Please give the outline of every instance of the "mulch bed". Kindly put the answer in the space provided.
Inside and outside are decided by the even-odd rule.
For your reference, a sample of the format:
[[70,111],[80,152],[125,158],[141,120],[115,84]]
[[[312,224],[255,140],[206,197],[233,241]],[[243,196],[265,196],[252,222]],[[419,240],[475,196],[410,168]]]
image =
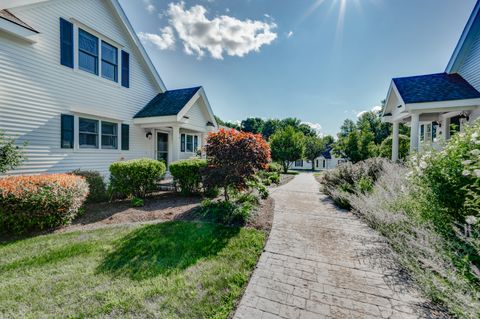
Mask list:
[[129,224],[143,222],[163,222],[177,219],[177,216],[185,214],[196,209],[202,200],[200,196],[192,197],[186,197],[170,192],[160,192],[148,197],[144,201],[145,205],[142,207],[131,207],[130,201],[119,201],[91,204],[87,205],[85,214],[75,219],[70,226],[64,228],[58,231],[84,230],[91,228],[97,228],[104,225],[123,224]]
[[[189,197],[184,197],[172,192],[160,192],[146,198],[144,207],[131,207],[130,201],[126,200],[118,200],[113,202],[95,203],[86,205],[85,213],[74,220],[71,225],[57,229],[55,232],[60,232],[95,229],[103,227],[122,224],[125,225],[139,223],[151,223],[164,222],[174,220],[196,220],[196,216],[195,212],[202,200],[201,196]],[[246,227],[251,227],[269,233],[272,226],[274,211],[274,200],[270,197],[265,200],[261,200],[259,205],[255,210],[252,217],[248,222]],[[294,179],[294,175],[289,175],[281,174],[280,184],[271,186],[270,190],[285,184]],[[9,241],[13,239],[25,237],[9,236],[0,236],[0,242]],[[49,233],[50,231],[41,231],[33,233],[27,235],[27,237]]]

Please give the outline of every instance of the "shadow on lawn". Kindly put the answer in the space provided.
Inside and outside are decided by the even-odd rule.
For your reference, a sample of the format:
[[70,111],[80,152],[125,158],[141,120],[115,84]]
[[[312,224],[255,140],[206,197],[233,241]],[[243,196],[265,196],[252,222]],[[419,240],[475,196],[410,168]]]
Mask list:
[[115,249],[103,261],[96,270],[101,273],[109,273],[115,276],[127,276],[135,280],[141,280],[172,272],[176,270],[182,270],[196,263],[199,259],[212,257],[218,254],[239,231],[239,228],[228,227],[212,224],[175,221],[146,226],[134,231],[116,243]]

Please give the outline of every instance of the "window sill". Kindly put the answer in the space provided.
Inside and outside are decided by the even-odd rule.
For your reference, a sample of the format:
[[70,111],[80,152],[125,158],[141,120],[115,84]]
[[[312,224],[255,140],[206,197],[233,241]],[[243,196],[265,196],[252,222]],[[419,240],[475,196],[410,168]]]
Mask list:
[[115,82],[115,81],[110,80],[103,77],[99,74],[99,75],[85,71],[77,67],[76,67],[73,69],[75,73],[79,74],[84,77],[98,80],[103,83],[108,84],[106,85],[111,85],[112,87],[123,88],[128,89],[121,85],[120,81]]

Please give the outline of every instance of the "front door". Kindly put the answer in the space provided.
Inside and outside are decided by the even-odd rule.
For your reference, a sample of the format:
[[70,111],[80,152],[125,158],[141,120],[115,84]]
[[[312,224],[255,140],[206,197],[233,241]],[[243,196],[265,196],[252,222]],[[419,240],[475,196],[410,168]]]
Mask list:
[[168,164],[168,134],[166,133],[157,132],[157,160],[162,160],[164,161],[167,166]]

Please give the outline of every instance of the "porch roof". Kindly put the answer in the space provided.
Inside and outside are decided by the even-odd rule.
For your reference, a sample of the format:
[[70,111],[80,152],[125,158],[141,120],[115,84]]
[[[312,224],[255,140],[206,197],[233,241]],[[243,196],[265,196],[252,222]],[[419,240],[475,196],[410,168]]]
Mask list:
[[133,118],[142,118],[151,117],[166,116],[177,115],[201,88],[202,87],[194,87],[192,88],[177,89],[175,90],[169,90],[163,93],[160,93],[156,96],[141,110]]
[[469,83],[457,73],[452,74],[444,73],[433,74],[416,76],[399,78],[394,78],[393,81],[405,104],[447,101],[457,100],[476,99],[480,98],[480,93]]

